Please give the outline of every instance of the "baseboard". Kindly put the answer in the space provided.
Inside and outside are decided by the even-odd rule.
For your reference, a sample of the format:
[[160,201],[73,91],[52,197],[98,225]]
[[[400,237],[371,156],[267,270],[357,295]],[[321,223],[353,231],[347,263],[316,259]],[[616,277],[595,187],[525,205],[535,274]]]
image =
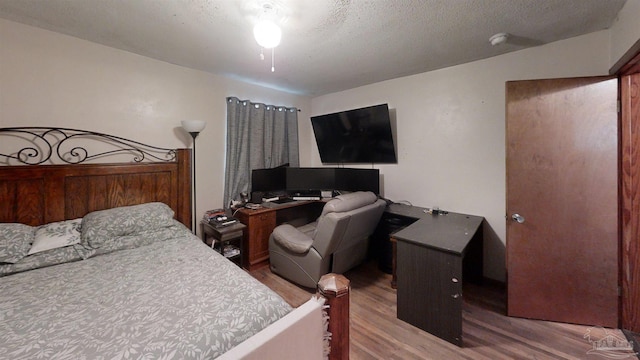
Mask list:
[[482,280],[482,284],[485,285],[489,287],[493,287],[501,289],[506,289],[506,284],[505,282],[486,277],[483,277]]

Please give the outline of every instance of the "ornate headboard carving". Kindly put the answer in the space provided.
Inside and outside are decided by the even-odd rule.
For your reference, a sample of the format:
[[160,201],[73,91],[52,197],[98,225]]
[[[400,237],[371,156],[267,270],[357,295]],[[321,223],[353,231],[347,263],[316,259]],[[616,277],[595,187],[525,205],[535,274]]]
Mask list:
[[[4,160],[7,165],[17,164],[32,165],[60,162],[70,164],[84,163],[93,160],[120,155],[131,155],[133,162],[156,161],[174,161],[176,156],[175,149],[164,148],[153,146],[116,136],[97,132],[76,129],[43,127],[11,127],[7,128],[0,128],[0,136],[5,137],[6,141],[13,140],[16,144],[16,151],[8,154],[0,153],[0,160]],[[86,146],[92,146],[96,147],[92,153]],[[98,148],[98,143],[103,146]]]
[[[0,222],[17,222],[34,225],[81,217],[92,211],[154,201],[164,202],[174,210],[177,220],[191,228],[191,216],[190,197],[191,189],[189,149],[164,149],[113,136],[88,131],[54,128],[0,128],[0,137],[7,135],[18,141],[27,141],[31,139],[32,143],[10,154],[0,154],[9,165],[0,167]],[[126,163],[85,163],[89,160],[130,153],[134,158]],[[87,148],[88,141],[83,141],[83,146],[71,146],[65,150],[71,140],[81,139],[98,141],[101,149],[112,145],[112,149],[91,153]],[[52,160],[53,153],[67,164],[41,165]],[[14,162],[36,165],[13,165]]]

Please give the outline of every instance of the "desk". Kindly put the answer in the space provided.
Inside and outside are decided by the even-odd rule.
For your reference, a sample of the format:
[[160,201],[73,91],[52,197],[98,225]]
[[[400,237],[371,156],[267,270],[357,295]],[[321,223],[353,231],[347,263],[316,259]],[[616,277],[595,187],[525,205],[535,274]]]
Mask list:
[[319,201],[295,201],[282,204],[276,204],[270,203],[268,207],[264,207],[255,210],[244,208],[238,210],[234,215],[240,222],[247,226],[243,243],[242,262],[244,267],[249,271],[268,265],[269,253],[268,241],[271,234],[276,226],[285,222],[295,225],[299,223],[300,225],[314,221],[320,214],[325,202]]
[[403,217],[416,219],[416,221],[391,235],[396,243],[397,305],[397,317],[402,320],[452,343],[458,346],[462,346],[462,281],[480,281],[482,277],[482,236],[481,225],[484,217],[454,213],[443,215],[433,215],[425,213],[423,208],[392,203],[387,209],[387,213]]

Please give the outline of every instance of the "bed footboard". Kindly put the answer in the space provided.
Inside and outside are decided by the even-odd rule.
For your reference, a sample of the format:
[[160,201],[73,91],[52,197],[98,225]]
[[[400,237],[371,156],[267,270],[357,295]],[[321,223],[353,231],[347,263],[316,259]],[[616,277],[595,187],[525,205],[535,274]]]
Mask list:
[[[315,359],[345,360],[349,358],[349,295],[350,289],[349,280],[342,275],[334,274],[327,274],[321,278],[318,284],[318,297],[315,296],[282,318],[238,345],[219,357],[220,360],[250,360]],[[329,338],[329,344],[324,340]],[[325,308],[326,315],[322,315]]]
[[350,292],[350,281],[342,275],[331,273],[322,276],[318,284],[318,293],[326,299],[328,307],[329,323],[328,330],[331,335],[329,360],[344,360],[349,359],[349,326],[350,318],[349,314]]

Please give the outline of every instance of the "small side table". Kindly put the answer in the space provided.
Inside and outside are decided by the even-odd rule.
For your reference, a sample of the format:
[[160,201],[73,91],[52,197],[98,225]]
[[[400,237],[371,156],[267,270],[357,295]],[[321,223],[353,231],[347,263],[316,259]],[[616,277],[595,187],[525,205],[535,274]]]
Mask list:
[[223,227],[216,227],[206,222],[202,221],[201,226],[202,241],[221,254],[239,266],[243,267],[242,259],[243,245],[243,235],[246,225],[239,222]]

